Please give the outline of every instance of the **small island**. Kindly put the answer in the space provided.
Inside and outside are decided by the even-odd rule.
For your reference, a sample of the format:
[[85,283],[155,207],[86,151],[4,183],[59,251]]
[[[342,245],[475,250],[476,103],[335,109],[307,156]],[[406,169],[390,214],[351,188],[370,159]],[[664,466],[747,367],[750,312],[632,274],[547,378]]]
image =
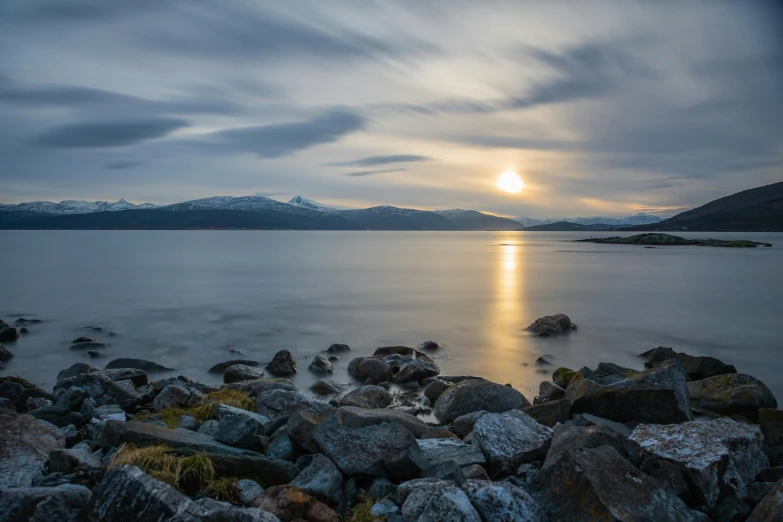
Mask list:
[[684,245],[690,245],[716,247],[741,248],[753,248],[761,246],[767,247],[771,247],[773,244],[748,240],[695,239],[688,239],[678,236],[660,233],[646,233],[625,237],[616,236],[601,238],[592,238],[576,240],[574,242],[586,242],[612,244],[677,246]]

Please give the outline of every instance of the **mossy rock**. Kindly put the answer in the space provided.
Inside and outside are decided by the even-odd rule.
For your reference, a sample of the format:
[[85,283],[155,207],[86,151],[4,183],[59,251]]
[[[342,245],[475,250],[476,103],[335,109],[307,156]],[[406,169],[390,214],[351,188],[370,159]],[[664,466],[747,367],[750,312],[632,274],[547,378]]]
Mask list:
[[774,396],[767,386],[757,378],[744,374],[734,373],[721,375],[687,383],[693,409],[697,411],[725,416],[740,417],[756,422],[759,420],[759,408],[777,408],[777,402]]
[[577,372],[573,370],[563,367],[559,367],[553,374],[553,382],[564,389],[568,387],[577,375]]

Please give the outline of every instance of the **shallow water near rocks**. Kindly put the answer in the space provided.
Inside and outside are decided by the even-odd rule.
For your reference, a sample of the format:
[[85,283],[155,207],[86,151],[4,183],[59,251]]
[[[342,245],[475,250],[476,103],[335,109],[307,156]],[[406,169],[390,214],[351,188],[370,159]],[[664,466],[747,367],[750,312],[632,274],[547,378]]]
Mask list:
[[[350,383],[346,370],[349,360],[385,345],[417,346],[428,339],[444,344],[434,355],[444,375],[471,374],[513,385],[532,400],[541,380],[549,379],[556,366],[594,366],[602,360],[641,369],[640,352],[662,345],[694,355],[712,355],[763,381],[783,401],[783,331],[779,326],[783,302],[783,233],[681,233],[686,238],[748,239],[773,243],[771,248],[727,249],[686,246],[658,247],[577,243],[570,240],[628,233],[504,232],[321,232],[299,231],[1,231],[0,236],[0,318],[11,324],[19,317],[42,319],[15,343],[5,344],[16,356],[0,374],[18,374],[50,389],[59,371],[78,361],[101,367],[119,356],[149,359],[178,371],[158,375],[185,375],[203,382],[220,383],[223,376],[206,373],[212,365],[232,358],[268,362],[277,350],[290,349],[298,364],[297,383],[302,389],[321,377],[306,370],[310,360],[333,343],[346,343],[353,349],[336,360],[334,379]],[[558,338],[532,338],[523,329],[537,317],[566,312],[580,329]],[[110,344],[97,359],[69,348],[73,339],[86,334]],[[96,333],[84,328],[92,324],[104,328]],[[545,355],[551,366],[536,360]]]

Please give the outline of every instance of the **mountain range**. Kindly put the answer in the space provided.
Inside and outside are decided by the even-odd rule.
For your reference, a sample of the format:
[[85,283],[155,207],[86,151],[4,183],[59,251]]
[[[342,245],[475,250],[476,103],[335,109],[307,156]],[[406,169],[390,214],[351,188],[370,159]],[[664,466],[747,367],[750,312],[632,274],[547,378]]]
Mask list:
[[527,227],[546,225],[564,222],[582,225],[598,225],[616,227],[626,227],[631,226],[658,223],[665,218],[645,213],[638,213],[632,216],[614,217],[603,216],[583,217],[569,218],[565,217],[545,219],[537,219],[526,217],[520,217],[515,220]]

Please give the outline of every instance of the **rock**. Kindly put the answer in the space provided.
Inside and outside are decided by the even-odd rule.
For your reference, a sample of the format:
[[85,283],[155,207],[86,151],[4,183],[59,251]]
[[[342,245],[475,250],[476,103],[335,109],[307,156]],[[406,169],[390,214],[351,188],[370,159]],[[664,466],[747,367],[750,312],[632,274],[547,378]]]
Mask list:
[[413,358],[416,352],[417,351],[412,348],[405,346],[388,346],[384,347],[380,347],[375,350],[373,354],[373,358],[384,359],[390,355],[397,355],[409,358]]
[[111,361],[106,365],[106,369],[112,369],[131,368],[141,370],[145,372],[155,372],[174,371],[174,369],[166,367],[152,361],[142,359],[128,358],[119,358]]
[[600,425],[608,428],[626,437],[630,437],[632,430],[623,424],[589,414],[578,414],[573,416],[572,421],[574,425],[581,426],[591,426]]
[[26,402],[27,411],[31,411],[39,408],[43,408],[48,406],[52,406],[52,401],[48,399],[41,397],[29,397]]
[[297,371],[295,360],[288,350],[281,350],[276,353],[270,363],[265,367],[271,374],[281,376],[289,376],[294,375]]
[[42,398],[51,401],[55,400],[54,396],[29,382],[17,377],[8,376],[6,377],[0,377],[0,396],[9,400],[12,404],[13,409],[22,412],[28,411],[27,402],[32,398]]
[[310,413],[319,415],[327,413],[335,408],[326,402],[315,400],[300,392],[278,389],[261,393],[258,397],[256,404],[256,411],[272,420],[282,417],[288,416],[300,411],[305,411]]
[[91,418],[101,421],[113,420],[124,421],[126,420],[126,412],[118,405],[103,405],[105,406],[100,406],[94,409]]
[[380,518],[383,520],[387,520],[391,517],[399,514],[400,508],[389,499],[384,499],[375,503],[370,510],[370,515],[373,517]]
[[333,395],[340,394],[349,385],[331,380],[324,380],[322,379],[315,382],[310,389],[315,393],[319,395]]
[[325,455],[346,475],[355,475],[384,476],[394,481],[410,479],[416,477],[428,464],[426,457],[417,444],[413,434],[397,422],[391,422],[359,428],[352,428],[339,424],[335,418],[330,418],[320,424],[313,432],[313,439]]
[[237,482],[236,486],[240,502],[243,506],[250,506],[255,499],[265,491],[258,483],[253,480],[247,479],[242,479]]
[[17,340],[19,336],[19,334],[16,329],[16,328],[5,325],[0,325],[0,343],[5,342],[13,342]]
[[575,378],[578,372],[564,367],[559,367],[553,374],[553,383],[560,387],[566,389]]
[[216,364],[209,369],[208,368],[208,373],[215,373],[220,374],[224,373],[227,368],[234,365],[239,364],[253,367],[257,367],[261,364],[259,362],[250,360],[229,360]]
[[367,497],[374,499],[389,498],[396,504],[401,504],[398,492],[398,486],[394,484],[385,477],[376,477],[373,481],[366,493]]
[[566,333],[571,331],[577,329],[576,324],[572,323],[569,317],[564,314],[558,314],[551,316],[544,316],[534,321],[526,330],[537,336],[551,336]]
[[453,383],[439,379],[435,379],[427,385],[424,390],[423,394],[431,403],[435,403],[435,402]]
[[282,522],[302,521],[309,522],[339,522],[339,517],[332,509],[295,486],[291,485],[271,487],[253,501],[253,505],[276,516]]
[[691,405],[689,398],[687,380],[683,367],[677,361],[665,361],[655,368],[645,371],[637,372],[626,369],[627,375],[605,374],[602,378],[587,368],[581,369],[566,390],[566,399],[571,400],[571,414],[588,413],[618,422],[632,421],[667,424],[692,420]]
[[433,412],[436,418],[442,423],[448,423],[463,415],[481,410],[493,413],[500,413],[515,409],[520,409],[532,404],[518,391],[510,387],[483,380],[465,380],[450,387],[439,397],[434,406]]
[[474,425],[479,418],[488,412],[484,410],[477,411],[462,415],[454,419],[452,426],[455,433],[458,437],[463,438],[473,431]]
[[286,432],[279,430],[270,439],[264,452],[265,455],[273,459],[278,459],[288,461],[294,461],[296,454],[292,439],[290,437]]
[[463,484],[466,479],[461,467],[455,462],[450,460],[432,464],[431,464],[421,472],[420,478],[434,478],[451,481],[459,485]]
[[564,398],[565,394],[565,389],[551,381],[541,381],[539,388],[538,400],[541,402],[553,400],[558,400]]
[[90,351],[85,352],[85,355],[91,358],[98,358],[103,357],[103,354],[100,352],[92,350],[88,350]]
[[314,372],[321,373],[333,373],[334,369],[332,365],[327,358],[321,355],[316,355],[308,367],[309,370]]
[[[99,371],[88,373],[82,373],[70,378],[59,380],[55,386],[56,393],[61,389],[67,389],[74,386],[78,387],[84,390],[88,398],[91,398],[97,406],[108,404],[118,404],[124,407],[129,407],[136,404],[141,400],[141,396],[134,390],[130,390],[114,381],[106,372]],[[108,370],[114,372],[118,370]]]
[[482,480],[469,480],[462,488],[483,521],[512,522],[516,521],[537,522],[546,522],[546,517],[531,496],[523,489],[507,482],[494,483]]
[[62,473],[69,474],[79,470],[96,469],[100,469],[102,465],[100,458],[88,450],[71,448],[73,449],[59,449],[50,451],[48,456],[49,464],[49,473]]
[[14,322],[15,325],[40,324],[43,321],[39,319],[28,319],[21,317]]
[[204,399],[204,395],[196,389],[184,386],[185,385],[170,384],[163,389],[155,398],[153,402],[153,407],[158,411],[168,408],[186,408],[194,406]]
[[81,433],[76,426],[71,424],[59,429],[61,433],[65,438],[67,447],[70,447],[79,442],[82,438]]
[[458,436],[451,432],[448,428],[444,427],[431,426],[418,438],[423,439],[446,439],[461,440]]
[[699,380],[718,375],[732,373],[736,373],[736,369],[733,365],[728,365],[713,357],[703,356],[694,357],[684,353],[678,353],[670,348],[663,347],[659,347],[643,353],[639,356],[646,357],[645,366],[652,367],[656,364],[667,360],[674,359],[682,363],[688,376],[692,380]]
[[424,354],[419,352],[415,352],[416,358],[412,358],[401,355],[393,354],[384,358],[384,362],[388,364],[391,369],[391,378],[392,382],[398,383],[417,382],[423,379],[436,376],[440,373],[440,369],[429,357]]
[[676,425],[639,425],[632,434],[631,439],[639,444],[647,456],[651,455],[679,464],[699,502],[711,509],[715,508],[720,498],[731,489],[735,490],[742,496],[745,492],[745,484],[753,481],[758,473],[767,465],[768,461],[762,450],[763,437],[758,427],[728,419],[720,419],[708,422],[689,422]]
[[241,364],[228,366],[224,372],[223,379],[225,383],[231,383],[257,379],[264,376],[263,370],[254,367]]
[[57,376],[57,382],[67,379],[78,376],[77,375],[99,371],[98,369],[91,366],[85,363],[74,363],[72,366],[66,369],[59,372]]
[[476,464],[483,466],[487,463],[484,455],[478,447],[458,440],[448,439],[421,439],[416,441],[428,461],[429,465],[435,465],[445,462],[452,461],[461,467],[470,466]]
[[[231,446],[260,452],[264,450],[264,445],[261,437],[265,435],[266,425],[270,424],[268,419],[260,415],[235,408],[231,410],[238,410],[245,413],[221,413],[217,431],[214,436],[215,439]],[[220,409],[229,408],[222,404]]]
[[400,411],[388,409],[369,409],[350,406],[344,406],[337,409],[333,415],[339,424],[353,428],[359,428],[376,425],[386,422],[394,421],[399,423],[409,431],[417,438],[421,437],[429,428],[425,422],[410,414]]
[[520,464],[544,458],[552,437],[552,430],[539,424],[533,419],[521,411],[514,410],[504,414],[489,413],[480,417],[474,426],[473,435],[473,444],[477,446],[487,458],[489,476],[507,475],[513,474]]
[[100,371],[100,373],[110,378],[112,381],[120,383],[122,381],[131,381],[134,387],[139,386],[143,386],[148,384],[148,378],[145,372],[141,370],[133,368],[119,368],[117,369],[108,369]]
[[329,505],[334,507],[339,506],[342,501],[343,496],[342,487],[343,477],[338,468],[329,459],[322,455],[316,455],[311,462],[291,483],[307,493],[325,502]]
[[81,427],[85,421],[84,417],[79,413],[63,408],[59,408],[55,406],[47,406],[45,407],[39,408],[30,412],[30,415],[38,419],[46,421],[60,428],[73,424]]
[[189,415],[182,415],[179,420],[176,427],[178,429],[185,429],[195,431],[197,431],[199,424],[198,420],[194,417]]
[[290,416],[285,428],[286,432],[297,450],[307,453],[315,453],[319,451],[318,447],[312,439],[312,434],[316,426],[321,423],[325,415],[315,415],[304,412],[298,412]]
[[368,379],[371,379],[373,383],[380,383],[388,380],[391,373],[391,369],[389,365],[383,361],[372,357],[361,357],[352,360],[349,364],[348,369],[349,375],[359,380],[364,382]]
[[746,522],[774,522],[783,520],[783,480],[776,483],[772,488],[762,499],[752,512]]
[[772,464],[777,465],[783,465],[783,410],[768,408],[763,408],[759,410],[759,419],[762,432],[764,436],[764,450]]
[[87,510],[93,494],[87,487],[71,484],[65,484],[55,487],[39,487],[33,488],[27,487],[7,489],[0,491],[0,520],[8,522],[82,522],[87,520]]
[[567,422],[570,418],[570,412],[571,404],[569,399],[561,399],[559,400],[552,400],[524,408],[523,411],[539,423],[549,427],[553,427],[557,424]]
[[29,416],[5,410],[0,412],[0,476],[0,490],[13,487],[29,487],[43,476],[46,460],[50,451],[65,448],[65,438],[56,427],[46,422],[37,420]]
[[773,467],[768,467],[763,469],[759,473],[755,478],[755,482],[764,482],[775,483],[782,479],[783,479],[783,466],[775,466]]
[[571,424],[556,427],[553,431],[552,442],[542,467],[542,470],[552,466],[567,452],[577,448],[590,449],[605,446],[612,446],[623,457],[630,461],[633,465],[638,466],[642,460],[642,450],[639,444],[603,425],[588,426],[584,427]]
[[467,466],[463,468],[463,472],[467,480],[478,480],[489,481],[491,480],[486,471],[484,467],[478,464],[472,464],[474,465]]
[[353,406],[363,408],[385,408],[391,404],[393,400],[392,395],[383,388],[375,385],[366,385],[352,390],[340,399],[340,404],[344,406]]
[[436,342],[432,341],[426,341],[419,346],[419,350],[422,350],[435,351],[441,348],[443,346],[442,345]]
[[69,347],[70,350],[91,350],[107,348],[110,346],[109,343],[97,342],[83,342],[81,343],[74,344]]
[[767,386],[759,380],[749,375],[736,373],[715,376],[698,381],[691,382],[687,385],[693,409],[697,411],[724,416],[736,416],[755,421],[759,420],[758,410],[762,408],[777,408],[777,402],[774,396]]
[[345,351],[349,351],[351,350],[349,346],[345,344],[335,344],[337,343],[330,345],[328,349],[326,351],[330,353],[340,353]]
[[481,522],[481,518],[464,492],[449,482],[436,479],[426,479],[430,482],[415,481],[416,485],[410,487],[410,492],[406,497],[401,509],[405,520],[417,522]]
[[98,342],[96,338],[95,337],[87,336],[80,336],[72,341],[71,344],[75,344],[89,342]]
[[10,351],[1,344],[0,345],[0,362],[7,362],[11,360],[14,356]]
[[217,432],[219,425],[218,421],[214,420],[207,420],[198,427],[197,432],[201,434],[207,435],[214,438]]

